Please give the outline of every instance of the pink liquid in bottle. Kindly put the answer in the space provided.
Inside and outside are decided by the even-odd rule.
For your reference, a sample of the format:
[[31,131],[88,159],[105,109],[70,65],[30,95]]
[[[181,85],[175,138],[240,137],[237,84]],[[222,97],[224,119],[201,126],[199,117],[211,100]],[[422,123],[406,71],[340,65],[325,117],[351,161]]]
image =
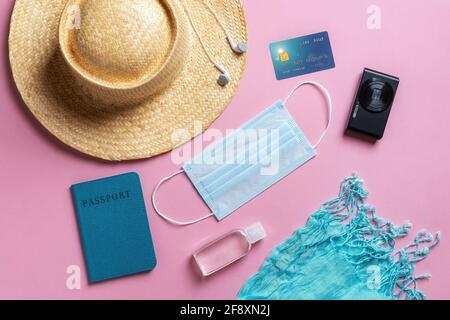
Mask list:
[[222,269],[247,255],[250,251],[253,244],[265,238],[266,233],[263,227],[259,222],[243,230],[235,230],[209,243],[201,248],[193,254],[195,260],[201,271],[203,276],[208,276]]

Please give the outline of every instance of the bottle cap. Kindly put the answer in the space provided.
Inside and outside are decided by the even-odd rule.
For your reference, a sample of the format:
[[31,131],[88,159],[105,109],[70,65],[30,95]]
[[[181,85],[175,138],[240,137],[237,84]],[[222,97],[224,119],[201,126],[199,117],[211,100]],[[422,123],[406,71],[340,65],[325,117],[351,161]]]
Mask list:
[[258,222],[249,227],[244,230],[250,244],[253,244],[263,239],[267,236],[267,234],[264,228],[260,222]]

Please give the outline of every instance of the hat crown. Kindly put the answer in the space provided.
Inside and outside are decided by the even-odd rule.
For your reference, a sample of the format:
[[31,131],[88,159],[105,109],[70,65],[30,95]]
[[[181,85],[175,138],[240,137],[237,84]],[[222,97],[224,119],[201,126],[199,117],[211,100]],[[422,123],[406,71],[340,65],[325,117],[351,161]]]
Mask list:
[[59,30],[59,40],[62,53],[77,78],[86,89],[93,95],[108,104],[121,105],[127,105],[138,102],[159,91],[171,83],[182,67],[188,48],[189,34],[185,19],[182,11],[175,1],[165,0],[69,0],[62,15]]
[[106,81],[133,81],[158,72],[168,56],[174,41],[174,22],[167,9],[161,2],[153,0],[95,0],[91,1],[82,1],[80,8],[80,29],[70,33],[70,47],[75,57],[79,57],[79,63],[84,63],[86,69],[91,70],[92,75]]

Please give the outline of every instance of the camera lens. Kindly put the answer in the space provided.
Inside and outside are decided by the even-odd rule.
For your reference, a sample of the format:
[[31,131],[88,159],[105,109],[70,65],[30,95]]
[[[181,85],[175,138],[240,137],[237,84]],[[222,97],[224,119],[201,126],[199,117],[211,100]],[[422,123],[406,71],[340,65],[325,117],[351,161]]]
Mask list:
[[394,95],[392,86],[388,83],[383,81],[376,78],[373,78],[366,81],[363,85],[359,94],[359,99],[362,106],[366,109],[373,112],[380,112],[384,111],[391,105]]

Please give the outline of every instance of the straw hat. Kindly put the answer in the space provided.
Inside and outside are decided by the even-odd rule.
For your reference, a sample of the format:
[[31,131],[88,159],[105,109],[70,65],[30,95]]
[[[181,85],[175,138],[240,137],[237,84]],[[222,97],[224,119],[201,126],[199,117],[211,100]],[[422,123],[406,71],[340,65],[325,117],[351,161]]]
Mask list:
[[[11,22],[9,41],[10,61],[15,82],[27,106],[42,125],[64,143],[84,153],[107,160],[122,160],[148,158],[170,150],[200,133],[196,128],[200,122],[203,131],[222,113],[236,91],[245,64],[245,55],[238,55],[232,51],[216,18],[207,8],[208,2],[234,39],[247,40],[246,23],[240,0],[53,0],[49,1],[33,0],[16,0]],[[193,28],[193,23],[209,53],[227,69],[231,76],[231,81],[225,88],[217,84],[218,71],[209,61]],[[186,132],[183,137],[173,135],[181,129]]]

